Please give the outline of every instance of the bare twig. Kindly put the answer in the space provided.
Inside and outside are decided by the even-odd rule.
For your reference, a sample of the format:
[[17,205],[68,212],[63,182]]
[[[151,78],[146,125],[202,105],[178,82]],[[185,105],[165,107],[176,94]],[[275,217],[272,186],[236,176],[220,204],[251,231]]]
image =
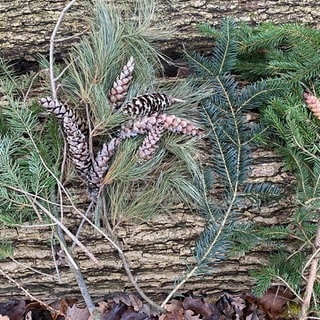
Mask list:
[[30,203],[37,212],[39,208],[43,213],[44,213],[58,226],[70,237],[72,241],[76,242],[80,249],[81,249],[87,254],[90,259],[98,265],[101,266],[101,264],[99,260],[79,241],[70,231],[67,227],[66,228],[62,222],[58,219],[46,208],[39,202],[31,197],[28,193],[23,190],[18,190],[23,194],[24,194],[29,201]]
[[[314,255],[312,260],[310,264],[310,268],[309,275],[307,280],[305,292],[302,305],[301,308],[301,313],[300,320],[304,320],[308,318],[308,313],[310,306],[314,288],[314,284],[316,280],[319,261],[319,255]],[[313,251],[314,253],[318,252],[318,251],[320,247],[320,220],[319,218],[316,237],[315,238]]]
[[[110,234],[112,237],[113,241],[117,244],[118,248],[118,253],[122,261],[123,266],[125,270],[130,281],[140,296],[148,303],[154,308],[162,313],[165,313],[166,311],[163,307],[159,305],[149,298],[140,287],[137,282],[132,273],[130,269],[129,264],[124,253],[121,248],[121,246],[109,223],[107,223],[107,229]],[[107,213],[106,212],[106,208],[105,197],[101,197],[102,204],[103,210],[103,214]]]
[[63,19],[65,14],[76,1],[77,0],[72,0],[67,4],[61,12],[53,31],[50,38],[49,60],[49,67],[50,79],[52,95],[53,99],[57,100],[57,92],[55,83],[54,70],[54,50],[55,38]]
[[96,311],[93,301],[90,295],[84,279],[81,272],[79,267],[76,262],[73,258],[67,247],[67,246],[62,229],[59,226],[57,229],[57,235],[61,245],[66,255],[70,269],[74,272],[78,286],[80,290],[89,312],[91,315],[95,315]]
[[27,269],[33,271],[35,273],[42,275],[46,277],[48,277],[52,280],[57,281],[55,280],[59,280],[58,277],[54,276],[53,276],[49,274],[44,273],[32,267],[18,261],[13,257],[10,256],[9,258],[16,264],[19,266],[24,267],[22,268]]
[[60,311],[55,309],[49,305],[38,299],[34,296],[14,279],[7,273],[0,268],[0,274],[4,277],[9,281],[15,284],[16,287],[22,291],[25,295],[27,297],[31,300],[35,301],[46,308],[48,310],[54,314],[63,316],[67,320],[71,320],[70,317],[68,317]]
[[52,256],[53,260],[59,283],[60,285],[62,282],[61,277],[58,264],[56,257],[56,253],[53,242],[54,232],[53,230],[52,232],[51,248]]

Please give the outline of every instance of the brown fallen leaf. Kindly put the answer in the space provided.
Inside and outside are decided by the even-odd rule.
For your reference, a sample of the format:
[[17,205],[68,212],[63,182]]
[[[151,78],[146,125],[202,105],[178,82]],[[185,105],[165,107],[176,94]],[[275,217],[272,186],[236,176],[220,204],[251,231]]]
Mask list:
[[5,316],[9,316],[7,317],[11,320],[23,320],[24,313],[26,312],[26,304],[24,300],[12,300],[14,301],[9,301],[8,303],[0,305],[0,315]]
[[88,320],[90,316],[90,314],[87,308],[80,308],[76,306],[76,304],[73,305],[68,307],[67,310],[66,315],[72,320]]
[[212,310],[209,305],[208,303],[204,302],[203,298],[195,298],[191,296],[188,296],[184,298],[183,303],[183,308],[186,310],[191,310],[196,314],[198,314],[205,317],[212,315]]
[[246,307],[246,303],[244,299],[240,296],[238,295],[233,295],[228,293],[224,293],[217,302],[216,305],[221,314],[225,316],[227,320],[228,319],[242,319],[244,311]]
[[251,295],[247,295],[247,300],[251,303],[255,303],[259,309],[265,312],[270,320],[278,320],[282,316],[286,309],[287,304],[295,298],[294,294],[287,288],[282,286],[271,286],[265,293],[261,298]]
[[183,306],[181,301],[174,299],[172,299],[165,307],[165,308],[167,311],[167,313],[166,314],[162,314],[159,318],[159,320],[184,320],[184,311]]
[[185,315],[184,313],[185,318],[183,319],[188,320],[199,320],[201,319],[199,314],[194,313],[193,311],[189,309],[190,310],[185,310]]

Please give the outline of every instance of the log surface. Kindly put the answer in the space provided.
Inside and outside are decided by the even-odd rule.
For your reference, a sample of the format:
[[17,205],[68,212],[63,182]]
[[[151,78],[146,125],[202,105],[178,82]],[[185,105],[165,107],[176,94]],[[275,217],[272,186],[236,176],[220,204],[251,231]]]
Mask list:
[[[320,4],[318,0],[297,1],[293,0],[284,1],[268,0],[253,0],[247,1],[234,0],[159,0],[157,5],[154,22],[174,29],[168,36],[157,41],[156,46],[161,50],[172,56],[179,54],[184,46],[189,50],[207,50],[212,47],[212,41],[200,36],[196,28],[198,23],[207,22],[214,24],[219,24],[224,17],[231,17],[243,21],[254,23],[265,21],[306,23],[316,27],[320,27]],[[56,0],[52,1],[28,0],[2,0],[0,4],[0,51],[2,57],[9,61],[36,61],[38,54],[48,56],[50,36],[61,11],[69,1]],[[89,26],[87,20],[93,6],[92,1],[77,1],[66,14],[57,37],[66,41],[57,42],[55,54],[64,58],[71,46],[78,41],[80,36],[88,30]],[[129,1],[118,1],[114,4],[120,7]],[[128,3],[136,3],[131,0]]]
[[[189,212],[179,208],[173,208],[169,214],[164,213],[143,224],[137,224],[126,222],[120,223],[115,229],[134,275],[142,289],[157,301],[161,302],[172,289],[175,283],[194,262],[194,252],[195,244],[205,225],[205,220],[195,212]],[[48,300],[63,297],[81,297],[74,275],[65,264],[58,265],[59,274],[57,274],[56,264],[53,258],[52,247],[54,248],[55,258],[60,247],[58,241],[52,238],[52,231],[50,227],[24,226],[16,228],[0,228],[0,242],[5,241],[12,243],[14,250],[14,260],[7,259],[0,262],[0,268],[37,298]],[[124,270],[116,250],[102,236],[86,226],[80,236],[80,240],[100,262],[101,266],[96,265],[81,249],[76,248],[74,254],[88,285],[92,296],[98,298],[110,293],[126,290],[132,291],[133,287]],[[287,197],[282,201],[258,209],[251,206],[239,208],[241,215],[239,219],[263,225],[281,225],[287,222],[294,207],[294,203],[290,194],[290,187],[294,183],[293,177],[283,169],[280,158],[271,152],[259,149],[254,152],[254,166],[252,170],[250,180],[258,182],[266,181],[275,182],[287,190]],[[240,257],[229,259],[222,263],[216,265],[206,277],[193,277],[182,288],[183,292],[191,290],[213,298],[225,291],[240,292],[252,288],[253,280],[249,275],[249,271],[257,268],[266,263],[270,248],[257,248],[250,253]],[[16,285],[0,275],[0,302],[23,297],[23,293]],[[74,215],[66,213],[69,217],[64,223],[74,235],[80,220]]]

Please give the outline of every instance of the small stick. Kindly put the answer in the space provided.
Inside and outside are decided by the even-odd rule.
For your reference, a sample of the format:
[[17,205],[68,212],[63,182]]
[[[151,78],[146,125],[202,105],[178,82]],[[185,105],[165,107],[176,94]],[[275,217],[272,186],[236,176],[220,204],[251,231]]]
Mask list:
[[49,67],[50,79],[52,95],[53,99],[56,100],[57,98],[57,92],[55,83],[54,70],[54,56],[53,58],[54,52],[54,48],[55,38],[63,19],[66,12],[76,1],[77,0],[72,0],[67,4],[61,12],[53,31],[50,38],[49,59]]
[[[308,318],[308,313],[314,289],[314,285],[317,277],[317,272],[319,261],[319,256],[315,254],[310,264],[310,268],[309,275],[307,280],[305,292],[302,305],[301,308],[301,313],[300,320],[304,320]],[[320,220],[319,218],[317,228],[317,232],[314,243],[314,253],[317,252],[320,247]]]

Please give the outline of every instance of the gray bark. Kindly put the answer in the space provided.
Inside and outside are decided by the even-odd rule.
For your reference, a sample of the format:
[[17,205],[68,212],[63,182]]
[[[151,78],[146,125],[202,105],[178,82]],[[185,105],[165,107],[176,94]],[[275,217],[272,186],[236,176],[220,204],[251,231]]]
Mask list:
[[[197,23],[206,22],[214,24],[220,23],[223,18],[231,17],[252,23],[265,21],[306,23],[318,27],[320,19],[320,3],[316,0],[299,1],[293,0],[284,1],[268,0],[252,0],[248,1],[238,0],[159,0],[155,16],[156,21],[173,28],[173,32],[166,39],[159,40],[156,44],[161,50],[173,55],[180,52],[184,44],[188,50],[208,50],[212,45],[211,41],[199,35],[196,29]],[[60,12],[68,1],[4,0],[0,2],[0,46],[1,56],[7,60],[21,60],[34,61],[38,54],[48,55],[49,39]],[[72,40],[62,42],[57,45],[56,53],[63,56],[67,53],[71,46],[79,39],[79,35],[87,31],[88,25],[86,18],[90,12],[92,5],[88,1],[79,0],[66,15],[59,34],[59,38],[73,37]],[[118,7],[129,1],[116,1]],[[131,0],[130,3],[135,3]]]
[[[195,263],[194,254],[195,244],[205,225],[204,219],[196,213],[192,213],[181,208],[173,208],[169,214],[164,213],[143,224],[137,224],[126,222],[120,223],[115,230],[120,240],[133,273],[139,285],[155,300],[161,302],[174,286],[174,281],[180,278],[186,270],[187,266],[191,266]],[[60,281],[58,279],[52,252],[52,244],[56,251],[60,248],[57,240],[52,238],[52,231],[50,227],[25,225],[12,229],[3,227],[0,231],[0,242],[5,241],[11,242],[14,247],[14,260],[8,259],[0,262],[0,268],[18,282],[13,283],[0,276],[0,302],[15,298],[22,298],[23,294],[17,286],[17,283],[21,285],[34,296],[40,299],[53,299],[70,296],[81,298],[74,276],[67,266],[63,264],[58,266]],[[77,247],[74,253],[75,259],[79,264],[93,297],[98,298],[109,293],[126,290],[134,290],[124,270],[116,250],[111,247],[107,240],[97,233],[87,225],[79,238],[83,243],[101,263],[101,267],[97,265]],[[193,291],[207,294],[212,298],[224,291],[242,292],[252,287],[253,281],[248,272],[266,263],[269,253],[266,248],[257,248],[244,256],[227,260],[223,263],[216,265],[212,272],[204,277],[194,277],[183,286],[182,291]],[[287,188],[293,184],[293,177],[282,168],[281,159],[271,152],[263,150],[258,150],[254,153],[255,163],[250,177],[251,181],[274,181]],[[241,220],[253,222],[262,225],[273,225],[285,223],[294,207],[289,191],[288,196],[281,202],[257,209],[250,206],[241,208]],[[65,212],[67,218],[63,221],[69,230],[75,233],[80,220],[71,212]],[[78,190],[78,199],[85,198]],[[215,194],[219,194],[219,190],[214,190]]]

